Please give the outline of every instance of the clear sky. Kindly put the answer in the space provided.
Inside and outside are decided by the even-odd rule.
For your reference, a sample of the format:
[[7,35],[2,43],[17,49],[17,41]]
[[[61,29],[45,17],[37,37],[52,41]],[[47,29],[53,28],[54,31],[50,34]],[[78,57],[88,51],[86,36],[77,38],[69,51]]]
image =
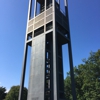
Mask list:
[[[10,89],[11,86],[20,84],[20,82],[22,67],[23,56],[24,48],[25,35],[27,19],[28,5],[28,0],[0,0],[0,86],[3,86],[7,88],[8,89]],[[82,63],[82,59],[84,58],[88,58],[90,51],[96,52],[99,48],[100,50],[100,0],[68,0],[69,16],[70,28],[72,44],[73,60],[74,66],[78,66],[77,65]],[[65,46],[63,47],[64,55],[64,75],[67,75],[65,74],[68,70],[69,72],[68,59],[68,55],[67,46]],[[28,75],[29,69],[29,65],[28,63],[27,72],[25,86],[27,86],[28,82]],[[28,61],[29,62],[29,58]]]

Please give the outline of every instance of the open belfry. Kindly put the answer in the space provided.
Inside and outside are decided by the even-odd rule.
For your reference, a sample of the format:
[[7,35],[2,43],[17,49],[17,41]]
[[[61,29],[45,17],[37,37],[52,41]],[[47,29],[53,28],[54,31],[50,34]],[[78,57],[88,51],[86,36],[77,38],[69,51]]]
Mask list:
[[20,88],[19,95],[19,99],[17,100],[22,100],[22,95],[24,84],[25,75],[26,63],[28,46],[31,46],[31,55],[29,79],[28,91],[27,100],[66,100],[64,94],[64,83],[63,64],[62,47],[64,44],[68,44],[69,58],[70,68],[71,81],[73,100],[76,100],[75,87],[74,81],[73,66],[72,56],[71,43],[69,26],[68,15],[68,9],[67,2],[68,1],[64,0],[64,3],[65,12],[64,12],[60,9],[61,5],[60,4],[60,0],[56,1],[58,0],[29,0],[29,4],[28,17],[27,23],[26,36],[24,52],[23,66],[22,73]]

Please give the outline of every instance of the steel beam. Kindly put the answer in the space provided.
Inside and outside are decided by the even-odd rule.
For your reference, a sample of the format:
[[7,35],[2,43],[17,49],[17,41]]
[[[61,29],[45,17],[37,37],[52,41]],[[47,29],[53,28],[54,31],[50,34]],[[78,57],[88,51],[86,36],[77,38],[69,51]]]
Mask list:
[[26,65],[27,55],[28,45],[27,44],[25,45],[24,54],[23,66],[22,71],[21,81],[20,85],[19,96],[18,100],[22,100],[22,97],[24,85],[25,75]]
[[72,91],[73,100],[77,100],[76,94],[75,85],[74,73],[73,64],[72,51],[71,43],[70,30],[69,20],[68,11],[68,4],[67,0],[65,0],[65,7],[66,15],[68,19],[68,23],[69,31],[68,37],[70,41],[68,42],[68,46],[69,56],[70,70],[71,81],[71,85]]

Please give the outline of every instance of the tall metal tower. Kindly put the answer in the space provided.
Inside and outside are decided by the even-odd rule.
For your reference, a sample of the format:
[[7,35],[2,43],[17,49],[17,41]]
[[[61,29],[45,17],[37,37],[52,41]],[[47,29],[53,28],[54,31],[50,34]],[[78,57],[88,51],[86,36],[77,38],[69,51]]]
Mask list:
[[19,100],[22,100],[22,94],[24,83],[25,73],[26,65],[27,53],[28,45],[31,46],[31,57],[30,72],[29,79],[28,96],[27,100],[65,100],[64,91],[64,85],[63,68],[62,49],[62,45],[67,44],[68,44],[69,56],[70,68],[72,88],[73,100],[76,100],[75,86],[74,83],[73,64],[72,58],[71,43],[69,26],[68,17],[68,9],[67,2],[68,1],[64,0],[65,4],[65,13],[62,12],[60,8],[60,0],[30,0],[29,3],[28,17],[27,24],[26,36],[24,54],[23,67],[21,81],[20,89],[19,94]]

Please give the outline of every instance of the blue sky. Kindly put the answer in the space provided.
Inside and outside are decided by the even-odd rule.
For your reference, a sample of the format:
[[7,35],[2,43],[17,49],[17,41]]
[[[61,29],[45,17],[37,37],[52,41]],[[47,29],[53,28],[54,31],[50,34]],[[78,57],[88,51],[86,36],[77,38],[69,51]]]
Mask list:
[[[3,86],[7,88],[7,89],[11,89],[9,88],[14,85],[19,85],[20,83],[21,74],[23,57],[24,47],[25,35],[27,19],[28,5],[28,0],[0,0],[0,86]],[[73,60],[74,66],[78,66],[77,65],[82,63],[82,59],[84,58],[88,58],[90,51],[96,52],[99,48],[100,50],[100,0],[68,0],[69,16],[70,28],[72,44]],[[68,70],[69,72],[68,58],[68,54],[67,47],[66,44],[63,48],[64,54],[64,75]],[[25,85],[26,87],[28,83],[28,76],[29,68],[29,64],[28,64]],[[29,63],[29,58],[31,57],[28,57],[28,61]]]

